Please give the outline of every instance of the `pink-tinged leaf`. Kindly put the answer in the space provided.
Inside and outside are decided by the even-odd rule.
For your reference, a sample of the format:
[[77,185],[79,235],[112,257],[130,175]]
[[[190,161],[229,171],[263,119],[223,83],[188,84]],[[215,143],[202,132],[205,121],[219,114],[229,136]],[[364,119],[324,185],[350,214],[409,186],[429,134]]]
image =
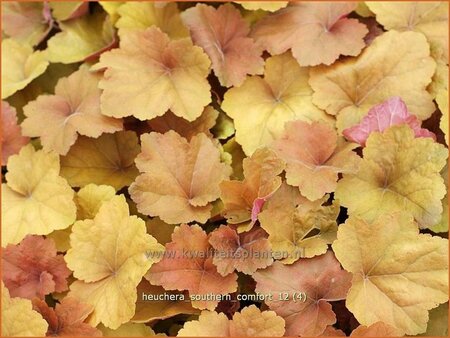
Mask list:
[[190,30],[194,43],[203,48],[210,58],[214,72],[222,85],[227,87],[234,86],[239,86],[245,79],[247,74],[261,74],[263,70],[264,61],[261,56],[263,50],[257,47],[252,39],[248,37],[250,29],[248,24],[241,16],[239,10],[230,4],[225,4],[216,9],[214,7],[203,4],[198,5],[185,11],[182,15],[183,20]]
[[167,290],[188,290],[191,297],[196,296],[201,297],[197,300],[192,300],[192,305],[197,308],[213,310],[218,304],[218,300],[208,300],[201,298],[212,294],[227,294],[236,291],[237,287],[237,275],[233,273],[224,277],[218,273],[216,266],[213,263],[212,248],[208,242],[208,235],[204,232],[200,226],[183,224],[177,227],[172,235],[172,242],[166,244],[166,251],[162,260],[152,266],[145,277],[154,285],[160,285]]
[[266,201],[272,194],[269,194],[271,195],[261,198],[259,197],[254,200],[252,209],[251,214],[251,222],[254,224],[257,220],[258,215],[262,209]]
[[369,110],[368,114],[364,117],[360,123],[344,130],[343,135],[349,140],[364,146],[367,139],[372,132],[381,132],[394,125],[398,125],[405,124],[409,125],[414,132],[416,137],[432,137],[435,141],[436,137],[435,134],[428,130],[421,127],[421,121],[416,116],[409,112],[406,105],[400,97],[393,97],[373,107]]
[[17,123],[17,117],[15,108],[9,105],[6,101],[1,101],[1,115],[2,131],[0,136],[1,142],[2,159],[1,160],[2,165],[6,165],[9,157],[19,152],[21,148],[29,142],[29,138],[22,135],[21,127]]
[[46,295],[53,292],[62,292],[68,289],[67,280],[71,273],[67,267],[62,255],[58,255],[53,240],[39,236],[31,236],[29,235],[20,243],[16,245],[8,245],[4,250],[2,256],[2,278],[5,285],[9,290],[11,297],[19,297],[31,299],[35,297],[42,298]]
[[[322,334],[328,326],[336,323],[336,317],[329,302],[345,299],[351,284],[352,275],[343,270],[330,250],[326,254],[312,258],[301,259],[291,265],[285,265],[277,261],[269,268],[256,272],[253,276],[257,284],[256,291],[265,294],[270,292],[274,295],[273,300],[267,300],[266,304],[286,321],[286,336],[317,336]],[[305,301],[299,297],[301,292],[307,296]],[[280,301],[280,294],[282,300],[287,295],[288,301]]]
[[270,250],[271,246],[267,238],[267,234],[262,228],[256,227],[249,231],[238,234],[234,229],[228,226],[223,226],[213,231],[210,236],[209,242],[216,251],[212,262],[217,266],[217,270],[221,275],[225,276],[231,273],[235,270],[248,274],[252,274],[258,269],[265,268],[273,263],[273,259]]

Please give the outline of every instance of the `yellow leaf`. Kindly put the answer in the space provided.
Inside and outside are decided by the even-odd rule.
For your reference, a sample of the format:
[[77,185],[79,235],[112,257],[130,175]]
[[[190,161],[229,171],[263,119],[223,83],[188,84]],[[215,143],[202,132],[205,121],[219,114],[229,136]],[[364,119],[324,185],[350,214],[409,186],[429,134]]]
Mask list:
[[430,138],[415,138],[412,129],[406,125],[394,126],[382,133],[374,132],[368,138],[359,170],[356,174],[345,174],[339,182],[334,196],[342,206],[347,207],[349,215],[359,216],[368,221],[376,219],[379,215],[396,211],[403,211],[413,216],[422,229],[434,225],[441,219],[442,208],[441,199],[446,195],[446,188],[443,180],[439,173],[445,165],[448,154],[448,150]]
[[300,67],[297,62],[289,53],[271,57],[266,60],[264,78],[257,76],[248,77],[241,86],[229,89],[225,94],[222,108],[234,121],[236,132],[236,140],[242,147],[246,155],[250,156],[257,148],[269,145],[275,137],[280,136],[287,121],[298,119],[309,122],[318,120],[333,121],[330,117],[316,107],[312,102],[312,90],[308,83],[309,77],[309,69]]
[[106,68],[103,79],[100,83],[99,87],[104,90],[101,98],[102,110],[103,114],[114,117],[134,116],[144,121],[159,116],[170,110],[177,116],[193,121],[202,114],[205,106],[211,102],[210,86],[206,78],[209,73],[210,61],[201,48],[193,45],[189,38],[173,40],[155,26],[142,31],[130,32],[121,39],[120,48],[102,54],[99,63],[95,65],[93,69],[101,69]]
[[449,141],[449,122],[448,101],[449,99],[448,94],[448,90],[446,89],[444,90],[439,90],[437,93],[436,100],[439,108],[442,114],[442,116],[440,122],[440,128],[443,132],[445,136],[445,140],[448,146],[450,144]]
[[109,15],[110,19],[112,23],[116,23],[119,17],[118,9],[121,6],[126,2],[122,1],[99,1],[99,3],[102,7]]
[[36,51],[34,52],[32,47],[26,44],[22,44],[12,39],[5,39],[2,42],[1,70],[2,68],[2,99],[9,97],[17,91],[24,88],[34,79],[44,73],[49,63],[46,58],[44,53],[40,51]]
[[366,18],[366,17],[370,17],[374,16],[374,13],[372,12],[364,1],[359,1],[361,2],[358,2],[355,12],[359,15]]
[[232,320],[228,320],[226,314],[208,311],[203,311],[198,320],[186,322],[183,328],[178,332],[178,336],[183,337],[189,337],[200,336],[209,337],[241,336],[250,337],[280,337],[284,335],[285,329],[285,323],[284,319],[278,316],[272,311],[262,311],[254,305],[251,305],[234,314]]
[[328,113],[336,116],[336,122],[339,132],[360,122],[361,118],[367,113],[369,109],[393,96],[400,96],[412,113],[422,120],[426,119],[434,112],[435,108],[431,96],[425,89],[431,81],[436,66],[434,61],[430,56],[429,46],[425,38],[421,33],[413,32],[401,32],[391,31],[378,36],[361,54],[358,58],[353,58],[338,62],[329,67],[316,67],[311,70],[311,77],[309,82],[314,91],[313,102]]
[[409,335],[425,332],[428,320],[428,311],[438,304],[448,301],[448,240],[426,234],[420,234],[417,226],[410,215],[402,213],[385,214],[369,223],[359,218],[351,216],[345,224],[339,225],[337,239],[332,246],[337,258],[345,269],[353,274],[352,286],[349,291],[346,301],[346,306],[355,316],[359,323],[366,326],[381,321],[396,328]]
[[248,10],[258,10],[260,9],[266,11],[273,12],[277,11],[277,10],[287,6],[289,2],[287,1],[266,1],[262,2],[246,1],[236,1],[234,2],[238,3],[244,8]]
[[101,324],[97,327],[103,334],[103,336],[110,337],[139,337],[152,336],[156,336],[156,333],[152,329],[152,328],[144,324],[132,323],[125,323],[118,328],[113,330]]
[[303,257],[309,258],[323,254],[327,251],[328,245],[332,243],[336,236],[337,227],[336,220],[339,213],[339,206],[335,204],[328,206],[322,206],[322,204],[328,196],[323,199],[310,202],[300,195],[299,190],[284,183],[280,188],[271,198],[259,216],[261,226],[269,235],[268,239],[271,244],[274,258],[280,259],[283,264],[291,264]]
[[438,92],[442,90],[448,90],[448,80],[449,68],[446,62],[445,62],[441,60],[437,60],[436,63],[436,70],[433,76],[432,81],[428,87],[427,88],[428,92],[429,91],[433,98],[436,98]]
[[74,193],[65,179],[59,176],[60,167],[58,155],[52,152],[48,153],[41,150],[35,151],[32,145],[27,145],[21,149],[18,155],[14,155],[9,158],[6,177],[7,184],[2,184],[2,248],[8,244],[17,244],[28,234],[46,235],[57,229],[65,229],[75,221],[76,209],[73,199]]
[[220,194],[219,183],[230,176],[231,168],[220,161],[220,152],[214,144],[205,134],[201,133],[191,138],[189,142],[172,130],[164,134],[155,133],[145,134],[141,136],[142,151],[136,159],[136,164],[141,174],[129,188],[131,198],[136,202],[139,212],[147,215],[160,217],[163,221],[172,224],[196,221],[204,224],[210,216],[212,207],[211,203],[218,198]]
[[[183,294],[179,291],[168,291],[163,288],[164,287],[151,285],[145,278],[137,287],[138,297],[136,304],[136,312],[132,320],[133,322],[140,323],[145,323],[157,320],[169,318],[179,314],[198,314],[201,312],[197,309],[194,309],[187,296],[184,296],[184,300],[178,300]],[[172,295],[172,297],[179,297],[174,300],[166,300],[167,295]],[[157,299],[149,300],[145,299],[150,296],[156,298],[160,296],[162,300]]]
[[128,205],[123,195],[114,197],[103,204],[93,220],[78,221],[73,225],[70,240],[71,247],[65,256],[66,263],[78,280],[71,284],[69,294],[94,307],[94,311],[90,316],[90,322],[94,327],[101,322],[106,326],[112,329],[116,329],[122,324],[128,322],[134,314],[137,297],[136,288],[144,275],[155,261],[156,254],[149,256],[150,252],[161,252],[165,249],[151,236],[146,233],[145,222],[137,217],[129,215]]
[[231,164],[233,171],[231,178],[234,179],[241,180],[244,178],[243,169],[243,161],[246,156],[243,151],[241,146],[237,143],[234,137],[233,137],[224,144],[223,148],[224,152],[231,156]]
[[98,11],[92,14],[87,15],[60,23],[59,25],[62,31],[50,38],[47,43],[48,47],[46,51],[48,58],[51,62],[70,63],[79,62],[95,56],[102,51],[112,47],[115,42],[115,33],[111,22],[107,15],[103,12]]
[[63,20],[73,19],[77,17],[85,14],[88,12],[89,2],[81,1],[49,1],[49,4],[52,10],[52,14],[54,18],[55,18],[59,21],[65,21]]
[[139,31],[144,31],[147,27],[155,26],[168,35],[171,39],[178,39],[188,37],[189,33],[181,20],[179,11],[176,2],[170,2],[163,6],[159,6],[153,2],[142,2],[132,1],[126,3],[118,8],[117,13],[121,16],[115,24],[118,29],[118,35],[122,38],[130,32]]
[[1,315],[1,337],[8,337],[16,336],[21,337],[41,337],[46,335],[48,325],[47,323],[38,312],[33,310],[31,301],[27,299],[17,298],[11,298],[8,290],[2,282],[1,287],[2,308]]
[[67,155],[61,157],[61,173],[68,181],[70,185],[75,187],[84,186],[90,183],[111,185],[117,190],[130,184],[138,174],[138,172],[134,164],[134,160],[140,149],[137,136],[133,131],[123,131],[113,134],[104,134],[96,139],[80,136],[77,141],[71,148]]
[[157,217],[153,218],[146,221],[147,231],[149,234],[156,238],[158,242],[164,245],[169,242],[171,241],[171,237],[173,232],[177,225],[171,224],[167,224]]
[[370,1],[365,3],[372,12],[376,14],[377,21],[381,23],[386,30],[409,31],[414,31],[422,33],[426,36],[431,48],[431,53],[436,60],[440,58],[448,64],[448,42],[449,38],[448,31],[448,10],[449,12],[448,2],[444,1],[440,2],[372,2]]
[[[111,199],[115,194],[115,190],[112,186],[89,184],[77,191],[74,199],[77,207],[77,220],[92,219],[94,218],[103,203]],[[65,252],[70,248],[70,241],[71,227],[68,228],[54,231],[46,236],[53,239],[58,251]]]

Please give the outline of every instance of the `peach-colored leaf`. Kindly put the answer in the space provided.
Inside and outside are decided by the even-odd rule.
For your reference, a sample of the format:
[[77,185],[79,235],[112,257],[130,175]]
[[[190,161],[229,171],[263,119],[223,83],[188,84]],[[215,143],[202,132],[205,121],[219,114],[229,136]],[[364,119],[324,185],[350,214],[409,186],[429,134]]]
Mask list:
[[199,133],[204,133],[209,136],[212,136],[210,129],[214,127],[219,114],[217,110],[210,106],[207,106],[200,117],[191,122],[175,115],[170,111],[163,115],[155,118],[147,122],[152,130],[159,133],[165,133],[171,130],[173,130],[185,138],[189,141],[195,135]]
[[435,134],[426,129],[421,128],[421,121],[417,119],[417,117],[408,111],[406,105],[400,97],[393,97],[371,108],[366,116],[362,119],[360,123],[343,131],[343,135],[349,140],[364,146],[367,139],[372,132],[381,132],[393,125],[408,124],[414,132],[416,137],[429,137],[436,139]]
[[123,129],[121,120],[102,115],[100,109],[100,96],[101,92],[98,88],[99,76],[89,72],[88,67],[82,67],[77,71],[73,73],[68,77],[60,79],[55,88],[55,95],[41,95],[34,101],[29,102],[24,108],[25,119],[22,124],[24,136],[39,137],[44,149],[54,151],[61,155],[66,155],[71,147],[75,142],[79,134],[94,138],[98,138],[103,133],[112,133]]
[[54,292],[61,292],[68,289],[67,279],[71,273],[65,263],[62,255],[58,255],[53,240],[44,238],[41,236],[33,236],[29,235],[17,245],[9,245],[2,251],[2,278],[12,297],[19,297],[31,299],[34,297],[44,298],[45,295]]
[[20,42],[25,42],[34,46],[39,44],[47,35],[50,31],[53,25],[53,21],[48,3],[49,2],[29,2],[9,1],[1,3],[2,11],[1,15],[2,25],[2,31],[8,36]]
[[129,188],[130,195],[137,204],[139,212],[152,216],[159,216],[163,221],[172,224],[195,221],[203,223],[209,218],[212,207],[211,203],[219,197],[220,193],[219,184],[231,174],[231,168],[220,161],[220,151],[205,134],[199,134],[191,138],[190,142],[173,131],[162,134],[153,132],[141,136],[142,151],[137,157],[135,162],[141,174]]
[[29,138],[22,135],[22,131],[21,127],[17,123],[17,116],[15,107],[10,106],[8,102],[2,100],[1,105],[1,125],[2,131],[0,135],[1,143],[1,153],[2,151],[1,163],[3,166],[7,164],[8,158],[12,155],[17,154],[23,146],[29,142]]
[[[301,259],[292,265],[284,265],[277,261],[269,268],[256,272],[253,276],[257,283],[256,291],[262,293],[271,293],[275,295],[273,300],[265,301],[269,307],[286,320],[286,335],[293,336],[317,336],[324,332],[327,326],[336,323],[336,317],[329,302],[344,299],[351,284],[351,274],[343,270],[331,251],[323,255],[312,258]],[[281,300],[286,295],[290,299],[286,301],[278,300],[281,292]],[[304,293],[301,299],[300,294]]]
[[284,320],[272,311],[262,311],[254,305],[251,305],[234,314],[230,321],[225,314],[221,313],[207,311],[203,311],[196,321],[187,322],[179,332],[177,336],[186,337],[200,336],[207,337],[224,337],[229,336],[233,337],[237,336],[248,337],[281,337],[284,333]]
[[[237,287],[237,275],[232,273],[224,277],[219,274],[216,267],[213,263],[212,249],[209,243],[207,234],[197,225],[190,226],[183,223],[181,226],[177,227],[172,235],[172,242],[166,244],[166,251],[162,260],[152,266],[145,277],[154,285],[161,285],[167,290],[188,290],[191,297],[196,296],[205,297],[209,294],[227,294],[236,291]],[[215,300],[200,300],[192,299],[192,305],[197,308],[213,310],[219,302]]]
[[170,40],[167,35],[154,26],[142,31],[130,32],[121,39],[120,48],[102,54],[99,62],[94,69],[101,69],[106,68],[104,79],[100,81],[99,87],[104,90],[101,99],[102,110],[103,114],[115,117],[134,116],[142,120],[150,119],[162,115],[170,109],[175,115],[192,121],[200,116],[205,106],[211,102],[210,86],[206,78],[209,73],[210,60],[200,47],[194,46],[189,38]]
[[398,337],[403,336],[402,332],[394,327],[391,326],[383,322],[379,321],[369,326],[360,325],[354,330],[352,332],[350,336],[359,337]]
[[275,140],[272,147],[281,158],[287,163],[286,168],[286,178],[288,184],[299,187],[301,193],[311,201],[316,200],[335,190],[339,173],[352,173],[357,171],[360,158],[351,150],[356,148],[356,144],[348,143],[338,137],[334,128],[326,123],[316,122],[309,124],[302,121],[298,120],[286,123],[285,130],[279,139]]
[[346,17],[357,7],[355,3],[340,2],[336,3],[306,2],[293,2],[289,6],[269,15],[256,24],[251,35],[258,43],[272,54],[280,54],[290,49],[301,66],[313,66],[321,64],[330,65],[341,55],[357,56],[365,45],[363,38],[368,32],[367,28],[356,19]]
[[224,4],[217,8],[203,4],[197,4],[197,6],[187,9],[182,15],[182,19],[189,28],[194,43],[203,48],[210,58],[212,62],[212,67],[221,84],[226,87],[235,86],[239,86],[245,79],[247,74],[261,74],[263,70],[264,61],[261,56],[263,50],[257,47],[252,39],[248,37],[250,29],[248,24],[241,16],[240,11],[230,4]]
[[236,230],[228,226],[221,226],[210,234],[209,242],[215,250],[215,254],[212,262],[217,266],[217,271],[223,276],[225,276],[235,271],[235,270],[249,275],[253,274],[256,270],[265,268],[273,263],[273,259],[271,253],[271,247],[264,230],[260,228],[254,228],[249,231],[238,234]]
[[70,297],[66,297],[60,303],[56,305],[54,309],[48,306],[45,301],[36,298],[32,300],[34,310],[40,313],[49,325],[48,327],[47,336],[69,336],[73,337],[78,336],[102,336],[101,332],[84,321],[93,310],[92,306],[79,302],[76,298]]
[[259,213],[264,203],[281,185],[281,178],[278,176],[284,168],[284,162],[272,151],[266,148],[257,149],[251,157],[243,160],[243,167],[245,179],[241,181],[236,180],[224,181],[220,184],[221,194],[221,198],[224,204],[224,215],[232,225],[247,222],[250,229],[256,221]]

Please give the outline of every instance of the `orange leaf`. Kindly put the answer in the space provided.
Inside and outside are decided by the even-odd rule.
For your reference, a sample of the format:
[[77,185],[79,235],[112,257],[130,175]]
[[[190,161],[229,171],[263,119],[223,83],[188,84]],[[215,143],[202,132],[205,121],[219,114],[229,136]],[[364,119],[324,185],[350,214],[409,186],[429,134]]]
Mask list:
[[185,138],[189,141],[195,135],[199,133],[204,133],[209,136],[212,136],[209,130],[214,127],[219,114],[217,110],[210,106],[207,106],[200,117],[191,122],[175,115],[170,111],[163,115],[155,118],[147,122],[151,129],[154,131],[162,134],[172,130]]
[[[192,300],[192,305],[197,308],[213,310],[218,304],[218,300],[205,300],[200,298],[214,294],[227,294],[236,291],[237,287],[237,275],[233,273],[224,277],[219,274],[211,256],[211,247],[209,243],[207,234],[197,225],[190,226],[183,223],[181,226],[177,227],[172,235],[172,242],[166,244],[166,252],[162,260],[152,266],[145,277],[154,285],[161,285],[167,290],[188,290]],[[200,297],[199,301],[191,297]]]
[[197,221],[204,224],[209,217],[212,207],[211,202],[217,199],[220,194],[219,183],[230,176],[231,168],[227,165],[220,162],[220,151],[205,134],[199,134],[191,138],[190,143],[174,131],[170,131],[164,134],[155,133],[145,134],[141,136],[142,151],[135,160],[137,166],[141,174],[129,188],[130,195],[137,204],[139,212],[152,216],[158,216],[167,223],[174,224],[185,222]]
[[187,9],[182,15],[183,20],[190,30],[193,42],[203,48],[210,58],[212,62],[212,67],[221,84],[227,87],[241,85],[245,79],[247,74],[261,74],[263,70],[264,61],[261,56],[262,50],[256,46],[253,40],[247,36],[250,30],[248,24],[241,16],[240,12],[232,4],[225,4],[217,8],[203,4],[197,4],[197,6]]
[[82,67],[77,71],[73,73],[68,77],[60,79],[55,88],[55,95],[41,95],[36,100],[29,103],[24,107],[24,113],[27,117],[22,124],[24,134],[33,137],[40,137],[44,150],[53,150],[61,155],[66,155],[71,147],[75,142],[79,134],[94,138],[98,138],[103,133],[112,133],[123,128],[122,121],[102,115],[100,109],[100,91],[98,87],[99,76],[90,73],[87,67]]
[[241,181],[236,180],[224,181],[220,184],[221,192],[221,198],[224,204],[224,214],[230,223],[235,224],[245,222],[250,223],[248,227],[250,229],[257,220],[258,215],[267,199],[281,186],[281,178],[278,176],[284,168],[284,164],[282,160],[278,158],[274,152],[266,148],[259,149],[249,158],[243,159],[243,167],[245,179]]
[[21,148],[29,142],[29,138],[22,136],[21,127],[17,123],[17,116],[15,107],[10,106],[8,102],[2,100],[1,105],[1,111],[2,131],[0,136],[1,142],[1,148],[2,156],[1,160],[2,165],[6,165],[9,157],[19,152]]
[[235,271],[236,270],[251,275],[258,269],[265,268],[273,263],[270,244],[267,239],[267,235],[263,229],[259,228],[254,228],[248,232],[244,232],[239,234],[232,228],[228,226],[221,226],[210,234],[209,242],[216,251],[212,262],[217,266],[217,270],[223,277]]
[[2,270],[3,274],[2,278],[12,297],[19,297],[31,299],[34,297],[44,298],[45,295],[54,292],[61,292],[68,289],[67,280],[71,273],[65,263],[62,255],[57,255],[55,244],[52,239],[46,239],[41,236],[32,236],[30,235],[24,238],[21,243],[14,245],[9,244],[4,250],[2,254]]
[[301,66],[313,66],[321,64],[331,65],[341,55],[357,56],[365,45],[363,38],[368,32],[367,28],[355,19],[350,19],[346,16],[356,8],[356,3],[338,3],[296,2],[262,19],[254,28],[251,35],[255,40],[273,55],[280,54],[292,48],[292,53]]
[[50,307],[42,300],[36,298],[32,300],[34,310],[40,313],[49,325],[47,333],[47,336],[102,336],[101,332],[84,321],[93,310],[92,306],[81,303],[75,298],[71,297],[66,297],[60,303],[56,305],[55,309]]
[[[336,317],[329,302],[345,299],[351,284],[351,274],[341,269],[339,262],[335,258],[331,251],[323,255],[300,260],[291,265],[284,265],[277,261],[269,268],[261,271],[257,271],[253,276],[257,284],[256,291],[265,294],[271,292],[274,296],[274,300],[265,302],[269,307],[286,320],[286,335],[317,336],[324,332],[327,326],[336,323]],[[306,293],[306,301],[299,301],[299,293]],[[281,301],[278,299],[285,299],[284,295],[288,297],[289,301]],[[281,292],[281,298],[277,299]]]
[[288,184],[299,187],[301,193],[310,200],[314,201],[335,190],[339,173],[351,173],[356,172],[360,158],[352,150],[358,145],[345,142],[342,138],[338,139],[337,133],[333,127],[325,123],[317,122],[311,124],[298,120],[286,124],[284,133],[279,139],[274,142],[273,147],[279,156],[287,162],[286,171],[286,178]]
[[194,46],[189,38],[170,40],[168,36],[156,27],[151,27],[143,31],[130,32],[122,37],[119,48],[102,54],[99,62],[93,69],[101,69],[106,68],[104,79],[100,81],[99,87],[104,90],[101,99],[102,112],[106,115],[118,118],[132,115],[141,120],[150,119],[162,115],[170,109],[176,115],[192,121],[200,116],[205,106],[211,102],[210,86],[206,78],[209,73],[210,60],[200,47]]

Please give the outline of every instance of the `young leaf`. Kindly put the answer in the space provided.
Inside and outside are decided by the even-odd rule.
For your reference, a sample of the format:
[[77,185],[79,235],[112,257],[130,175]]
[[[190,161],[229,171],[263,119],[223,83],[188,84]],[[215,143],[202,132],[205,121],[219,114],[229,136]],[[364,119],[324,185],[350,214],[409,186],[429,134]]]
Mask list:
[[240,228],[250,229],[258,219],[258,215],[267,199],[281,186],[281,179],[278,175],[281,173],[285,166],[282,160],[278,158],[274,152],[266,148],[260,148],[249,158],[243,159],[243,169],[245,177],[243,181],[233,180],[225,180],[220,184],[221,194],[221,199],[224,204],[224,215],[230,224],[240,224]]
[[203,336],[226,337],[242,336],[255,337],[281,337],[284,333],[284,320],[272,311],[262,311],[254,305],[251,305],[234,314],[232,320],[227,319],[226,314],[207,311],[202,312],[198,320],[187,322],[177,335],[183,337]]
[[106,326],[114,329],[130,320],[134,314],[137,297],[136,288],[144,275],[152,264],[157,261],[157,253],[162,255],[163,247],[151,236],[146,233],[145,222],[135,216],[130,216],[127,203],[123,195],[114,197],[109,201],[104,203],[93,220],[78,221],[73,225],[70,240],[71,247],[65,255],[65,259],[69,268],[74,271],[74,275],[78,280],[71,284],[69,295],[77,298],[84,303],[93,305],[94,309],[88,320],[94,326],[101,322]]
[[381,103],[394,95],[399,96],[403,99],[409,110],[421,120],[428,118],[435,110],[431,95],[425,89],[430,82],[435,70],[435,61],[430,57],[429,46],[425,38],[421,33],[389,31],[379,36],[364,51],[359,57],[337,62],[332,67],[317,67],[312,69],[310,75],[310,84],[314,91],[313,102],[328,113],[336,116],[336,121],[339,132],[358,123],[365,114],[375,105]]
[[82,187],[91,183],[98,184],[104,184],[112,186],[118,190],[130,184],[138,176],[138,171],[134,163],[135,158],[139,152],[140,148],[136,134],[132,131],[122,131],[112,134],[104,134],[96,139],[80,136],[65,157],[61,157],[61,175],[67,179],[71,186],[78,187]]
[[286,123],[284,133],[271,145],[278,155],[286,162],[286,175],[287,183],[294,186],[298,186],[302,195],[313,201],[322,198],[326,193],[334,192],[339,173],[353,173],[357,171],[360,160],[357,154],[352,151],[356,146],[355,144],[347,143],[343,140],[338,138],[336,131],[332,126],[322,122],[315,122],[311,124],[299,120]]
[[267,16],[257,23],[253,29],[251,35],[256,41],[273,55],[281,54],[292,48],[292,53],[301,66],[315,66],[321,64],[331,65],[341,55],[357,56],[365,45],[363,38],[368,32],[366,27],[355,19],[346,18],[356,8],[356,4],[348,3],[339,3],[293,2],[287,7]]
[[399,97],[393,97],[371,108],[366,116],[362,119],[360,123],[344,130],[343,135],[349,140],[364,146],[367,139],[372,132],[381,132],[394,125],[407,124],[414,131],[415,137],[430,137],[435,140],[436,136],[431,132],[421,127],[421,121],[417,119],[417,117],[409,112],[403,100]]
[[390,214],[386,213],[372,222],[367,222],[357,217],[350,217],[344,224],[339,226],[337,239],[332,246],[337,258],[344,268],[353,274],[352,286],[347,297],[346,306],[355,316],[359,323],[366,326],[382,321],[408,335],[415,335],[425,331],[428,318],[428,311],[438,304],[448,301],[448,240],[426,234],[420,234],[417,226],[410,215],[403,213]]
[[58,155],[52,152],[46,154],[43,150],[35,151],[32,145],[27,145],[16,155],[11,156],[8,162],[6,178],[6,183],[2,183],[2,248],[9,244],[17,244],[28,234],[44,235],[58,229],[65,229],[75,221],[76,213],[76,207],[73,201],[74,193],[65,179],[59,176],[60,167]]
[[224,4],[217,8],[203,4],[197,4],[197,6],[187,9],[182,15],[183,20],[190,30],[192,38],[195,44],[203,48],[210,58],[212,62],[212,67],[222,86],[228,87],[241,85],[245,79],[247,74],[261,74],[263,70],[264,61],[261,56],[262,50],[256,46],[253,40],[248,37],[250,29],[248,24],[241,16],[240,12],[231,4]]
[[297,119],[308,121],[324,120],[333,123],[330,117],[312,103],[312,90],[308,83],[309,77],[307,68],[301,68],[293,57],[288,52],[282,55],[271,57],[266,60],[264,78],[257,76],[248,77],[241,86],[229,89],[225,94],[222,109],[234,120],[236,131],[236,140],[242,146],[245,153],[250,156],[257,148],[268,145],[283,132],[285,122]]
[[188,290],[190,295],[199,296],[200,300],[192,300],[192,304],[195,308],[212,310],[218,305],[218,300],[202,300],[201,297],[210,294],[227,294],[236,291],[237,287],[237,275],[232,273],[224,277],[218,273],[211,254],[211,247],[209,243],[207,234],[197,225],[190,226],[183,224],[177,227],[172,235],[172,242],[166,244],[166,254],[161,261],[153,265],[145,276],[153,285],[160,285],[167,290]]
[[172,224],[195,221],[205,223],[210,216],[210,212],[212,208],[211,202],[217,199],[220,194],[219,183],[230,176],[231,168],[227,165],[220,162],[220,152],[211,140],[204,134],[193,136],[189,142],[174,131],[170,131],[164,134],[154,133],[141,135],[142,151],[136,159],[136,164],[141,174],[129,188],[130,195],[137,205],[139,212],[148,215],[160,217],[163,221]]
[[56,305],[54,309],[50,307],[42,300],[36,298],[32,300],[34,310],[40,313],[49,325],[46,336],[101,336],[101,332],[85,322],[87,318],[93,310],[93,307],[79,302],[76,298],[66,297],[60,303]]
[[[344,300],[350,287],[351,275],[342,269],[331,251],[323,255],[312,258],[301,259],[292,265],[284,265],[277,261],[269,268],[256,272],[253,276],[257,284],[256,291],[264,294],[272,293],[274,299],[265,301],[267,305],[286,321],[286,335],[293,336],[317,336],[324,332],[327,326],[335,323],[336,317],[328,301]],[[300,293],[306,293],[306,300],[302,301],[299,297]],[[284,297],[288,297],[287,301]]]
[[17,123],[17,116],[15,107],[10,106],[8,102],[2,100],[1,105],[1,120],[2,122],[0,140],[1,138],[1,149],[2,155],[1,162],[3,167],[7,164],[9,157],[19,152],[21,148],[29,142],[29,138],[24,136],[23,136],[21,127]]
[[143,31],[131,32],[123,37],[120,44],[120,48],[102,54],[100,61],[94,68],[99,69],[106,68],[104,77],[99,86],[103,91],[101,102],[103,114],[117,118],[131,115],[142,120],[150,119],[162,115],[170,109],[177,116],[182,117],[189,121],[193,121],[200,116],[205,106],[211,102],[210,86],[206,78],[209,73],[210,60],[200,47],[193,46],[190,39],[170,40],[167,35],[154,26]]
[[348,208],[348,213],[372,221],[380,215],[396,211],[403,211],[413,216],[422,228],[431,226],[439,222],[442,211],[441,199],[445,196],[446,187],[439,173],[445,165],[448,154],[447,149],[430,138],[415,138],[413,130],[407,125],[391,127],[383,133],[372,133],[367,141],[359,171],[355,174],[344,174],[343,179],[338,182],[335,197],[343,206]]
[[68,77],[61,78],[55,86],[55,95],[41,95],[35,100],[30,102],[23,108],[26,118],[22,124],[24,136],[39,137],[44,150],[52,150],[61,155],[66,155],[70,148],[75,142],[79,134],[94,138],[98,138],[103,133],[112,133],[123,129],[122,121],[102,115],[100,109],[100,91],[98,87],[99,76],[91,73],[87,67],[82,67],[77,71],[73,73]]
[[9,245],[3,250],[2,257],[2,279],[9,291],[11,296],[31,299],[35,297],[44,298],[44,296],[53,292],[62,292],[68,289],[67,279],[72,272],[67,268],[62,255],[57,255],[55,244],[51,239],[46,239],[40,236],[27,236],[24,240],[17,245]]

